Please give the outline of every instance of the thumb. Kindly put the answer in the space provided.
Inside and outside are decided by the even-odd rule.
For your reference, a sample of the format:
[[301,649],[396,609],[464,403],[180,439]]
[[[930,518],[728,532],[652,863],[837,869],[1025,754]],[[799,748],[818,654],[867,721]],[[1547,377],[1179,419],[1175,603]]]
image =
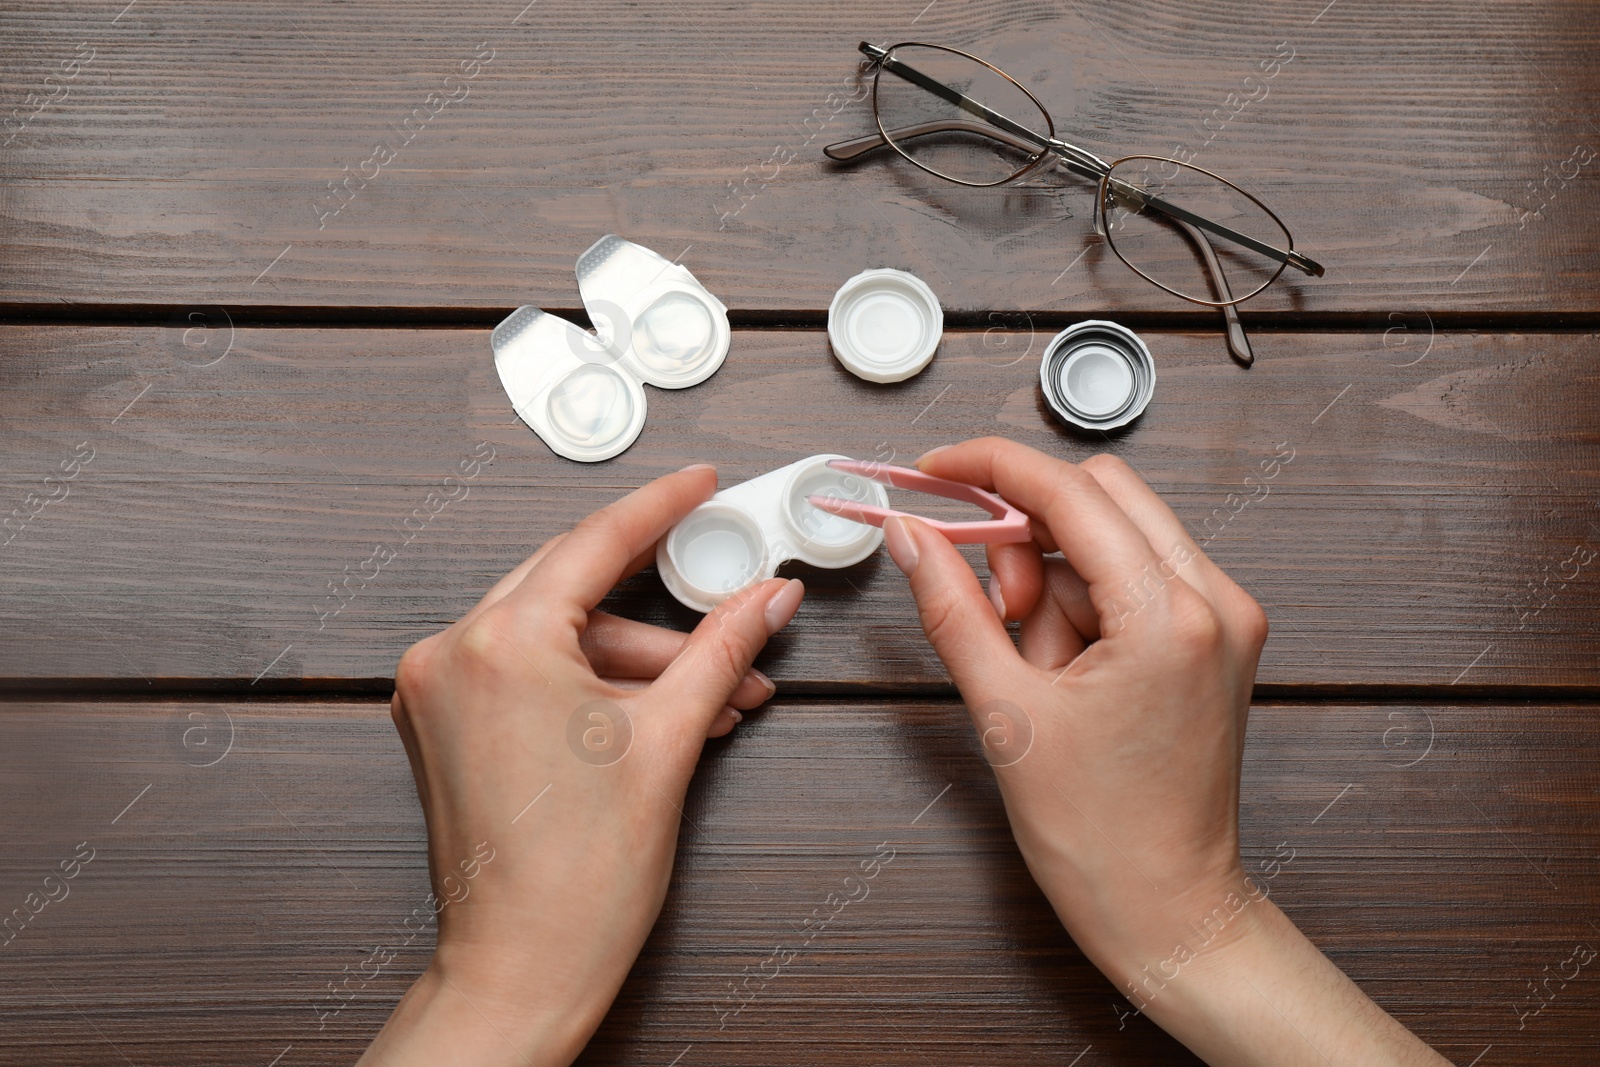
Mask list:
[[891,558],[909,580],[924,631],[969,706],[976,707],[1001,687],[1004,675],[1013,677],[1022,662],[989,597],[984,593],[974,572],[957,550],[946,538],[915,518],[893,517],[884,522],[885,539]]
[[806,590],[799,579],[770,579],[730,597],[705,616],[685,642],[680,653],[650,688],[675,696],[684,713],[693,721],[679,724],[700,738],[743,682],[755,657],[771,635],[787,624],[798,609]]

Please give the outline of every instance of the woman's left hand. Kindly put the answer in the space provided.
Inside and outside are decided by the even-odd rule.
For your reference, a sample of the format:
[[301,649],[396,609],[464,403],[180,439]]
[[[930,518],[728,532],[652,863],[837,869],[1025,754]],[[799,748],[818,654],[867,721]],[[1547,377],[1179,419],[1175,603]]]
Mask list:
[[791,619],[805,593],[799,580],[770,579],[724,602],[687,636],[598,613],[594,608],[619,580],[651,562],[658,538],[715,490],[715,470],[701,465],[661,478],[591,516],[509,573],[462,621],[410,648],[398,668],[392,715],[410,758],[428,829],[430,875],[439,907],[438,952],[364,1056],[363,1063],[567,1063],[577,1055],[607,1011],[660,911],[674,858],[683,800],[705,738],[732,730],[740,712],[769,697],[772,684],[749,666],[768,638]]

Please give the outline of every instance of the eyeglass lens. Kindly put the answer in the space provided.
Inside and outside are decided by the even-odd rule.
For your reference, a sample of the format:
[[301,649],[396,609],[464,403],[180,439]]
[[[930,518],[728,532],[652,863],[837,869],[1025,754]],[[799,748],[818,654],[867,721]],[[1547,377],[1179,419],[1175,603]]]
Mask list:
[[[1149,205],[1152,197],[1272,247],[1290,248],[1290,237],[1280,222],[1267,210],[1236,187],[1205,172],[1170,160],[1135,157],[1117,162],[1106,183],[1107,194],[1102,209],[1105,236],[1117,254],[1134,270],[1177,295],[1201,302],[1241,301],[1263,290],[1283,270],[1283,263],[1232,240],[1214,237],[1175,221],[1172,215]],[[1206,250],[1196,244],[1207,240],[1231,292],[1219,292],[1206,267]]]
[[[875,88],[875,106],[880,126],[892,145],[914,162],[941,177],[972,185],[1002,185],[1038,159],[1041,148],[987,122],[979,115],[891,70],[880,71]],[[1050,122],[1039,105],[1016,83],[984,64],[959,53],[930,45],[908,44],[895,47],[890,57],[924,76],[953,89],[1043,138],[1049,134]]]

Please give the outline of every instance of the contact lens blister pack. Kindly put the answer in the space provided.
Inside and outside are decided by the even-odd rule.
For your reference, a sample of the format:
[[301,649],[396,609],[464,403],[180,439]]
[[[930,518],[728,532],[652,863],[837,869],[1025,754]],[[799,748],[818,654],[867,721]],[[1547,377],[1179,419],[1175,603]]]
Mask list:
[[643,383],[674,390],[696,385],[718,371],[728,353],[731,335],[725,306],[696,280],[691,271],[641,246],[609,234],[590,247],[576,262],[580,294],[595,326],[594,334],[530,305],[520,307],[493,329],[491,344],[499,377],[519,417],[557,454],[576,461],[595,462],[620,454],[637,439],[645,422],[647,403]]
[[863,561],[882,544],[883,530],[816,508],[808,497],[829,497],[882,508],[889,502],[883,485],[855,473],[834,469],[828,463],[848,457],[825,454],[812,456],[716,493],[673,527],[657,546],[656,564],[666,588],[685,606],[704,612],[739,591],[775,575],[782,562],[794,559],[823,568],[841,568]]

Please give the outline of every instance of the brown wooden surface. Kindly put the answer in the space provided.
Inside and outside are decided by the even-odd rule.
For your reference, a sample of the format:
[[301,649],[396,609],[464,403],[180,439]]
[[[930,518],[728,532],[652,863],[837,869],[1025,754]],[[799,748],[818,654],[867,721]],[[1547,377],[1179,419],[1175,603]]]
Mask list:
[[[1115,439],[1073,437],[1053,423],[1039,396],[1036,364],[1047,335],[1018,330],[950,334],[928,372],[903,386],[871,387],[841,371],[819,331],[740,331],[725,368],[692,391],[648,390],[650,415],[640,442],[613,462],[591,467],[557,458],[510,412],[481,331],[244,330],[222,362],[200,369],[178,361],[177,329],[30,327],[0,331],[0,492],[17,505],[83,441],[96,450],[67,495],[0,550],[0,620],[8,630],[0,671],[7,678],[229,679],[283,685],[318,679],[386,679],[407,645],[459,615],[533,546],[642,482],[691,462],[713,460],[728,485],[817,452],[910,458],[935,445],[997,431],[1068,459],[1110,448],[1145,473],[1220,563],[1266,604],[1275,629],[1260,674],[1263,684],[1600,685],[1594,568],[1566,565],[1577,548],[1600,540],[1596,337],[1589,333],[1490,335],[1414,334],[1258,332],[1255,368],[1234,367],[1216,334],[1147,333],[1161,376],[1152,406],[1131,431]],[[777,678],[812,684],[942,685],[947,680],[920,631],[904,581],[882,553],[847,571],[794,570],[813,584],[812,600],[762,661]],[[357,573],[377,542],[398,546],[402,522],[480,441],[495,449],[495,461],[326,626],[330,582]],[[618,609],[686,629],[696,617],[667,598],[652,571],[626,585]],[[1222,524],[1264,458],[1291,449],[1294,457],[1258,498]]]
[[[269,1063],[349,1063],[427,958],[432,931],[402,947],[398,924],[427,895],[423,828],[405,760],[382,703],[13,703],[0,712],[0,749],[10,754],[0,784],[9,826],[0,882],[9,909],[82,840],[96,849],[64,900],[50,905],[4,949],[0,1007],[7,1019],[0,1064],[121,1063],[114,1046],[133,1063]],[[1118,1031],[1114,991],[1065,937],[1011,844],[995,783],[957,703],[779,701],[711,747],[690,796],[677,875],[661,921],[584,1063],[666,1064],[692,1046],[679,1064],[1065,1063],[1092,1045],[1080,1064],[1197,1063],[1144,1019]],[[1269,885],[1274,899],[1377,1000],[1460,1065],[1492,1046],[1483,1064],[1590,1063],[1600,1052],[1600,1005],[1585,971],[1518,1030],[1527,985],[1566,960],[1576,943],[1599,944],[1594,794],[1600,783],[1592,705],[1267,705],[1254,708],[1245,761],[1243,839],[1247,862],[1294,853]],[[806,946],[791,930],[883,841],[896,850],[869,892]],[[399,955],[349,1006],[324,1021],[313,1005],[381,943]],[[729,983],[756,972],[778,944],[800,949],[782,973],[720,1029]],[[195,720],[232,748],[215,764],[181,738]],[[517,848],[514,830],[495,849]]]
[[[20,533],[0,532],[0,888],[13,910],[83,840],[98,850],[69,892],[0,950],[0,1065],[350,1063],[429,956],[426,933],[321,1029],[316,1005],[425,899],[424,832],[403,756],[379,701],[401,650],[456,617],[535,544],[654,475],[711,459],[727,485],[820,450],[902,459],[962,437],[1000,432],[1070,460],[1109,448],[1139,467],[1197,535],[1280,445],[1296,458],[1206,546],[1272,618],[1247,748],[1242,814],[1247,862],[1293,847],[1274,898],[1375,999],[1459,1065],[1600,1061],[1600,1004],[1587,969],[1522,1026],[1530,988],[1600,936],[1600,785],[1593,720],[1600,692],[1599,563],[1572,564],[1600,545],[1597,161],[1600,10],[1588,3],[1115,3],[707,4],[350,3],[331,5],[25,1],[0,14],[0,517],[22,506],[82,445],[95,456]],[[843,572],[805,570],[812,599],[761,659],[783,693],[712,752],[694,787],[665,916],[584,1062],[596,1064],[1162,1064],[1194,1061],[1143,1019],[1118,1030],[1119,997],[1064,937],[1014,851],[990,773],[919,629],[899,573],[881,556]],[[1214,315],[1147,286],[1092,240],[1088,189],[954,190],[890,156],[837,170],[819,147],[868,130],[853,47],[861,39],[946,42],[990,57],[1037,89],[1065,137],[1107,156],[1185,148],[1268,200],[1329,275],[1281,284],[1245,306],[1259,361],[1248,371],[1228,361]],[[512,415],[487,352],[487,327],[522,302],[579,316],[574,258],[606,231],[680,258],[732,309],[735,348],[716,378],[680,393],[649,390],[650,420],[633,449],[601,466],[559,461]],[[1039,351],[1057,329],[1091,315],[1118,318],[1148,338],[1160,375],[1149,412],[1112,441],[1065,434],[1038,398]],[[868,387],[838,369],[820,327],[836,285],[868,266],[905,267],[929,281],[948,313],[940,357],[912,383]],[[882,840],[898,850],[879,882],[724,1028],[718,1004]],[[481,441],[496,460],[326,626],[317,608]],[[335,217],[330,189],[475,52],[494,57]],[[646,572],[612,598],[617,611],[682,628],[694,622]],[[1203,124],[1283,42],[1296,57],[1209,142]],[[169,325],[210,304],[211,334]],[[182,742],[198,720],[220,763]],[[51,90],[44,78],[74,57],[93,56]]]
[[[1576,147],[1600,148],[1592,58],[1600,46],[1600,15],[1585,0],[1385,5],[1181,1],[1048,6],[998,2],[865,6],[844,2],[737,6],[680,0],[643,11],[629,4],[420,3],[282,4],[79,4],[32,0],[7,5],[0,89],[5,115],[34,94],[61,93],[0,151],[0,288],[10,304],[488,307],[577,305],[572,262],[599,234],[613,230],[683,260],[736,311],[822,309],[838,283],[865,266],[901,266],[925,275],[947,307],[1188,312],[1193,308],[1141,281],[1101,248],[1058,279],[1090,234],[1088,188],[958,191],[888,156],[841,174],[823,161],[820,146],[869,129],[865,107],[838,103],[856,90],[857,41],[917,38],[975,49],[1036,87],[1064,135],[1107,157],[1198,148],[1196,161],[1248,184],[1286,218],[1302,246],[1328,263],[1329,276],[1280,286],[1251,303],[1253,312],[1597,312],[1598,162],[1571,162]],[[389,163],[319,230],[318,204],[336,204],[326,185],[351,173],[483,43],[494,57]],[[1252,87],[1281,41],[1296,55],[1208,144],[1204,120]],[[84,45],[94,57],[61,87],[42,80]]]

